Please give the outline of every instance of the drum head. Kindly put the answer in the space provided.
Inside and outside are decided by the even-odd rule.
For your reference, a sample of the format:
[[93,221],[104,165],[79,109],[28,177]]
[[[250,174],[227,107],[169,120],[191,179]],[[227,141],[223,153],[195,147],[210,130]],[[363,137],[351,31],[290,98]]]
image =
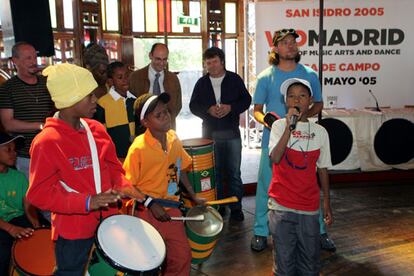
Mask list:
[[342,162],[347,158],[350,153],[352,149],[353,139],[352,132],[345,123],[337,119],[329,118],[325,118],[319,122],[327,131],[329,136],[330,144],[331,159],[332,165],[336,165]]
[[186,224],[189,229],[193,232],[202,237],[213,237],[217,235],[222,231],[223,225],[223,220],[220,214],[215,209],[210,206],[204,207],[199,206],[191,208],[187,213],[187,216],[190,217],[200,215],[204,215],[205,220],[201,221],[187,221]]
[[199,147],[205,146],[213,144],[213,140],[202,138],[194,138],[192,139],[188,139],[182,140],[182,144],[184,148]]
[[98,249],[104,256],[107,261],[114,267],[125,272],[140,272],[152,270],[160,266],[165,258],[166,252],[166,248],[162,237],[154,227],[145,221],[136,217],[124,215],[115,215],[105,219],[98,227],[96,238],[96,244]]
[[51,230],[44,228],[34,230],[32,237],[20,239],[15,242],[12,250],[14,263],[17,267],[20,270],[24,273],[30,275],[53,275],[56,264],[54,247],[54,243],[51,239]]
[[414,145],[412,142],[412,137],[414,137],[414,124],[406,119],[397,118],[399,119],[392,119],[384,122],[377,132],[375,136],[374,143],[374,148],[377,155],[380,160],[386,164],[393,165],[405,163],[414,158]]

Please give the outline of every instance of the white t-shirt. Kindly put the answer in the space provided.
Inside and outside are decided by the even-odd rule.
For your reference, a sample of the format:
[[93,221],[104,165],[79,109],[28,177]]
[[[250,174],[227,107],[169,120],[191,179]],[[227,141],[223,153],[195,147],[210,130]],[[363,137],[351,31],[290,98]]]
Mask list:
[[223,76],[216,78],[214,78],[210,76],[210,78],[214,92],[217,105],[221,103],[221,84],[225,76],[225,73]]
[[[328,133],[325,128],[318,124],[311,122],[304,122],[299,121],[296,126],[296,130],[292,131],[287,147],[287,148],[304,153],[320,149],[320,155],[316,164],[318,168],[327,168],[332,166],[331,159]],[[272,126],[269,143],[269,153],[276,146],[286,127],[286,118],[277,120]]]

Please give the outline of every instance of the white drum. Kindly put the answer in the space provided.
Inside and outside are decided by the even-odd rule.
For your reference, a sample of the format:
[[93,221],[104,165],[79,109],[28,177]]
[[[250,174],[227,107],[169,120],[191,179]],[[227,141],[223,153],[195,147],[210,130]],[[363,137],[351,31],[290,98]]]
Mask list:
[[[158,269],[164,261],[166,254],[166,249],[165,244],[160,234],[152,225],[141,219],[133,216],[123,215],[115,215],[109,217],[102,221],[98,227],[95,240],[96,250],[89,264],[88,271],[90,275],[99,275],[112,274],[113,268],[123,272],[137,274]],[[111,268],[102,263],[102,257]]]

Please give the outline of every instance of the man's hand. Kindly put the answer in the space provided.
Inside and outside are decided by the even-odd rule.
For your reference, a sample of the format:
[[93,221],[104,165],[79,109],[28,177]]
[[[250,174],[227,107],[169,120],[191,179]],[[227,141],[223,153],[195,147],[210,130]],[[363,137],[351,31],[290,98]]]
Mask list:
[[8,231],[8,232],[12,237],[20,239],[21,238],[26,237],[26,238],[31,236],[33,234],[34,230],[35,229],[29,228],[25,228],[13,225],[12,225]]
[[150,208],[149,208],[153,216],[158,220],[163,222],[170,221],[171,219],[170,215],[166,212],[164,208],[159,204],[154,202],[154,203],[151,204]]
[[217,115],[218,113],[218,118],[222,118],[226,116],[230,113],[231,109],[231,105],[225,104],[220,104],[219,106],[218,104]]
[[218,114],[218,105],[214,105],[210,106],[210,107],[207,112],[213,117],[218,118],[220,118]]
[[231,105],[225,104],[215,104],[217,105],[211,105],[207,112],[212,116],[219,119],[224,117],[226,116],[230,113],[231,109]]
[[111,204],[115,203],[121,198],[119,194],[115,191],[111,189],[103,193],[98,194],[91,196],[90,200],[89,209],[90,211],[95,210],[96,210],[103,207],[108,207],[110,203]]

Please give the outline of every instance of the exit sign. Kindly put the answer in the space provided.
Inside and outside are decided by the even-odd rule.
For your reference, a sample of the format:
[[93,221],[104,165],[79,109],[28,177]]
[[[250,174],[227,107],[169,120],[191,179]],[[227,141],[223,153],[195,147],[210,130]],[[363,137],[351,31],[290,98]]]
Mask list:
[[198,26],[199,24],[200,19],[199,17],[183,16],[178,16],[178,25],[191,26]]

